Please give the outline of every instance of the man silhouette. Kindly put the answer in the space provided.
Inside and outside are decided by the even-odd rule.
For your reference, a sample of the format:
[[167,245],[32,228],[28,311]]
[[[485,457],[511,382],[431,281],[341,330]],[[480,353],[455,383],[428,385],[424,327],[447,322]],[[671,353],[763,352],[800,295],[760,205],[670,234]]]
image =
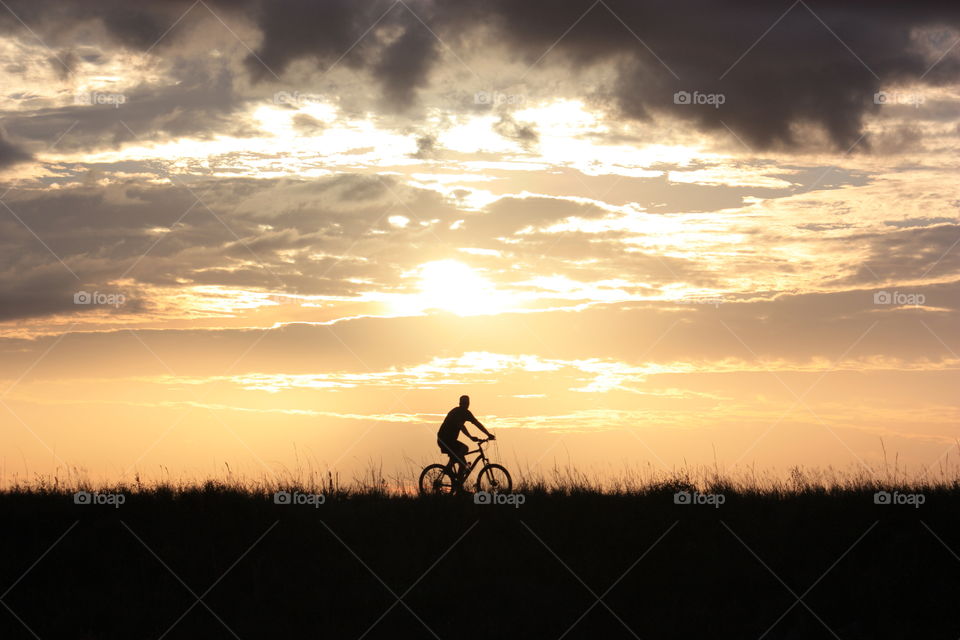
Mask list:
[[455,478],[462,480],[461,475],[466,472],[467,466],[465,456],[468,451],[468,446],[457,439],[460,431],[476,443],[479,439],[468,433],[465,425],[466,421],[472,423],[491,439],[496,439],[475,417],[469,410],[470,398],[466,395],[462,395],[459,400],[459,405],[450,410],[440,427],[437,434],[437,443],[443,453],[449,456],[449,460],[445,470],[452,472],[455,462],[458,468]]

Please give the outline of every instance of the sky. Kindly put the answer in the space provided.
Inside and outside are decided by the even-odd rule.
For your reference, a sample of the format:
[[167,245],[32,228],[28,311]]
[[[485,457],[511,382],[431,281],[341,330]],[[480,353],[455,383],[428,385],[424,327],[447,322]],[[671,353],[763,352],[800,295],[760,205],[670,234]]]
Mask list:
[[878,473],[895,463],[935,475],[957,458],[960,276],[958,158],[960,147],[960,6],[946,2],[827,2],[558,0],[542,2],[419,0],[58,2],[5,0],[0,21],[0,482],[67,472],[105,481],[332,471],[346,478],[408,472],[436,459],[435,428],[462,393],[471,395],[473,412],[498,436],[495,456],[519,473],[573,465],[597,478],[710,464],[732,470],[832,467]]

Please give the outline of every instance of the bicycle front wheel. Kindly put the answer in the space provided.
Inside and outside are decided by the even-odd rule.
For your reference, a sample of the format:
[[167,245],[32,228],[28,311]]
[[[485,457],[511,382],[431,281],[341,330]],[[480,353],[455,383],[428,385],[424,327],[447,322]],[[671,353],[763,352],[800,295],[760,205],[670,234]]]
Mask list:
[[419,479],[419,491],[421,495],[451,495],[455,489],[455,482],[453,477],[447,470],[445,465],[437,464],[432,464],[423,469]]
[[508,493],[512,490],[512,480],[508,471],[502,466],[498,464],[488,464],[480,471],[476,485],[478,491]]

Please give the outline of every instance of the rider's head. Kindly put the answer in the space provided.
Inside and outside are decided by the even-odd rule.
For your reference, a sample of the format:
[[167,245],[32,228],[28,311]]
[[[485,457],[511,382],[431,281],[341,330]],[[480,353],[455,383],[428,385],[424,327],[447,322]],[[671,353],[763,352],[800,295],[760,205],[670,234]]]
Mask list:
[[465,409],[469,408],[470,400],[469,396],[465,395],[461,395],[459,399],[459,406]]

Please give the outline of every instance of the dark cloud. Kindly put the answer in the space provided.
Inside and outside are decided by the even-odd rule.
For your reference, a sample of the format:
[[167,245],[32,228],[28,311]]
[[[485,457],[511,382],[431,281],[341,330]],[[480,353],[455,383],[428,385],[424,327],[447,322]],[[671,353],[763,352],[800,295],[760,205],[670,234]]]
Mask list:
[[233,90],[233,80],[227,69],[213,75],[201,68],[184,69],[175,85],[142,84],[121,94],[94,91],[78,94],[74,105],[2,113],[5,125],[12,135],[46,145],[53,143],[59,133],[69,132],[58,140],[58,148],[67,150],[117,146],[121,144],[146,139],[153,140],[186,136],[206,137],[216,130],[231,130],[238,135],[243,135],[242,123],[232,117],[241,105]]
[[322,133],[326,126],[323,122],[307,114],[299,113],[293,117],[292,122],[294,128],[299,134],[310,136],[314,136]]
[[11,32],[21,32],[27,24],[33,32],[41,35],[44,42],[52,47],[67,41],[94,23],[102,24],[109,35],[119,44],[126,47],[143,50],[153,46],[171,26],[175,20],[189,8],[191,3],[184,0],[161,0],[132,4],[123,0],[96,0],[78,3],[64,3],[53,0],[10,0],[6,3],[7,9],[0,17],[0,30]]
[[[460,60],[492,60],[498,55],[544,69],[560,69],[585,93],[630,118],[647,119],[662,113],[694,124],[701,129],[726,133],[727,127],[755,148],[790,147],[807,144],[810,126],[823,131],[837,148],[846,149],[861,137],[863,116],[878,109],[874,93],[910,81],[939,86],[956,80],[960,65],[953,53],[933,65],[951,41],[936,35],[960,27],[960,5],[940,0],[921,0],[907,4],[888,1],[865,6],[850,2],[769,3],[758,0],[696,0],[680,7],[665,0],[612,0],[592,5],[576,0],[519,3],[514,0],[410,0],[409,6],[387,0],[311,2],[300,0],[283,2],[210,0],[209,6],[227,21],[252,25],[262,36],[244,63],[254,80],[274,82],[300,60],[313,64],[321,74],[338,65],[369,73],[379,86],[382,111],[404,111],[413,106],[445,51],[448,63],[461,68]],[[192,5],[177,1],[130,4],[112,0],[71,3],[11,0],[11,9],[52,43],[66,40],[74,25],[99,22],[116,44],[142,50],[154,47],[160,37]],[[153,50],[162,54],[172,50],[190,20],[211,18],[202,7],[193,7],[188,17]],[[591,82],[598,64],[615,70],[616,80],[607,87]],[[22,31],[22,26],[11,15],[2,15],[0,29]],[[695,104],[700,96],[723,94],[723,105]],[[689,104],[677,104],[673,96],[681,91],[690,95]],[[515,134],[532,140],[532,130],[507,128]],[[536,68],[526,81],[536,84]]]
[[423,135],[418,137],[416,141],[417,145],[417,151],[411,156],[418,159],[429,159],[435,156],[438,150],[436,137],[432,135]]
[[535,127],[532,123],[524,123],[518,122],[508,113],[502,115],[499,121],[492,126],[493,130],[504,137],[515,141],[525,149],[532,149],[539,141],[539,135]]
[[[960,5],[933,0],[905,5],[888,2],[866,8],[852,3],[813,2],[797,4],[775,27],[771,27],[790,5],[749,0],[686,3],[682,9],[667,1],[640,2],[614,0],[594,7],[556,46],[541,64],[557,63],[584,70],[604,61],[619,65],[619,79],[608,95],[624,114],[643,119],[656,112],[666,112],[707,129],[723,130],[725,124],[756,147],[798,144],[797,125],[813,124],[823,127],[837,146],[847,148],[860,136],[862,115],[876,109],[872,96],[887,83],[921,79],[938,54],[927,55],[913,37],[922,28],[956,26],[960,20]],[[483,12],[495,18],[498,36],[511,50],[520,52],[532,64],[585,10],[583,3],[571,1],[551,2],[548,10],[538,3],[500,1],[483,3]],[[949,56],[926,75],[926,81],[935,84],[956,80],[958,61]],[[724,94],[723,105],[696,104],[694,95]],[[675,104],[674,94],[684,91],[691,95],[691,104]]]
[[475,214],[468,219],[466,229],[471,235],[480,234],[485,237],[507,236],[527,227],[538,228],[571,217],[590,219],[604,217],[609,212],[594,204],[577,202],[560,198],[532,197],[504,197],[489,205],[482,214]]
[[[382,0],[356,3],[349,0],[331,0],[321,3],[304,0],[292,0],[280,4],[265,2],[245,2],[238,5],[263,32],[263,41],[254,53],[247,58],[246,65],[253,76],[261,80],[272,78],[274,74],[282,75],[294,60],[311,57],[324,71],[343,55],[342,64],[355,66],[371,61],[368,55],[376,37],[361,40],[360,36],[373,24],[389,5]],[[220,6],[226,7],[226,3],[216,3]]]
[[398,38],[386,47],[372,69],[375,77],[379,79],[383,94],[384,104],[388,110],[403,111],[412,105],[416,96],[416,90],[427,82],[427,78],[438,44],[434,35],[421,25],[412,23],[412,19],[408,18],[404,31]]
[[912,228],[885,234],[860,235],[842,240],[847,246],[852,242],[867,247],[867,256],[863,263],[857,267],[853,274],[840,280],[840,284],[869,285],[879,286],[884,283],[899,280],[921,280],[925,278],[938,279],[960,274],[960,255],[955,251],[960,241],[960,224],[938,224],[933,226]]
[[[78,281],[55,261],[44,264],[34,264],[32,269],[20,268],[16,274],[6,271],[0,280],[0,321],[24,319],[62,313],[70,313],[80,310],[74,303],[73,295],[81,289]],[[36,248],[42,251],[42,246]]]
[[[592,7],[580,1],[535,2],[442,0],[409,4],[446,44],[475,45],[481,28],[490,45],[504,48],[510,58],[545,66],[561,65],[585,77],[596,64],[613,64],[619,69],[616,84],[606,90],[609,101],[627,116],[643,119],[664,112],[708,130],[723,131],[727,126],[755,147],[800,145],[804,125],[821,127],[836,146],[846,149],[860,137],[863,115],[877,109],[873,95],[890,84],[916,80],[938,85],[955,80],[960,66],[953,55],[930,68],[941,52],[925,31],[960,25],[960,5],[933,0],[905,5],[888,2],[866,8],[850,3],[811,2],[796,5],[777,23],[789,6],[751,0],[690,2],[681,9],[667,1],[612,0]],[[348,10],[342,1],[309,7],[295,2],[289,10],[272,5],[261,24],[265,39],[258,54],[266,62],[284,68],[294,58],[309,56],[329,63],[342,54],[350,39],[372,24],[386,3],[359,3]],[[369,39],[345,57],[346,64],[371,68],[386,94],[403,107],[412,102],[412,90],[425,84],[436,55],[426,44],[427,29],[397,6]],[[323,26],[322,33],[277,28],[298,17]],[[722,93],[723,105],[695,104],[697,97]],[[692,104],[675,104],[676,92],[689,92]],[[389,46],[387,25],[402,32]],[[324,37],[325,31],[337,29],[338,37]]]
[[10,142],[2,132],[0,132],[0,169],[12,166],[24,162],[29,161],[32,157],[31,155],[19,147]]
[[72,75],[77,68],[80,62],[79,56],[74,51],[62,51],[58,54],[54,54],[47,60],[53,70],[61,80],[66,80]]

